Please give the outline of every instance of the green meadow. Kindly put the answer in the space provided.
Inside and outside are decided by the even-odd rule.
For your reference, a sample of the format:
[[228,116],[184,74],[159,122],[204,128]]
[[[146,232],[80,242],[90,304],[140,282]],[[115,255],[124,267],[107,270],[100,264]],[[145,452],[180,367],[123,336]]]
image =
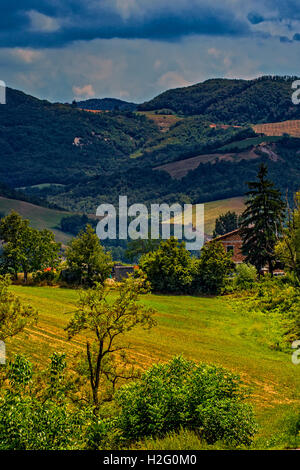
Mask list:
[[[140,301],[155,309],[157,325],[149,332],[138,328],[126,338],[132,347],[130,354],[141,367],[146,370],[153,362],[166,361],[173,356],[181,354],[185,357],[196,361],[220,365],[240,375],[251,390],[251,398],[259,425],[258,440],[264,443],[280,434],[284,417],[300,407],[300,366],[292,365],[291,354],[270,349],[266,344],[265,336],[271,329],[267,316],[254,316],[240,308],[236,308],[233,300],[226,297],[207,297],[146,295]],[[70,365],[76,353],[84,348],[84,336],[79,336],[74,340],[68,342],[64,329],[76,308],[75,304],[78,297],[78,291],[64,288],[12,286],[12,290],[25,302],[35,307],[39,313],[39,323],[26,332],[26,336],[20,334],[7,344],[8,356],[21,351],[40,367],[45,367],[52,351],[66,352]]]

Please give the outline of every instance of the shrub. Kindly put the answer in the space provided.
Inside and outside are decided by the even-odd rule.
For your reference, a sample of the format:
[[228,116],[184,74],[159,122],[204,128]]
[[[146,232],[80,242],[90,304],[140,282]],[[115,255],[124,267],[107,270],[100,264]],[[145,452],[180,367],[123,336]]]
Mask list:
[[226,278],[234,271],[234,264],[229,253],[226,253],[223,246],[220,242],[213,241],[204,245],[201,251],[201,255],[200,259],[194,261],[193,286],[193,291],[211,294],[216,294],[220,293],[225,284]]
[[186,250],[184,242],[179,243],[177,239],[171,237],[170,239],[161,242],[157,250],[146,254],[142,257],[139,264],[143,272],[145,272],[153,290],[157,292],[166,293],[184,293],[189,291],[192,281],[192,262],[190,254],[188,250]]
[[247,289],[253,287],[253,285],[257,278],[257,271],[255,267],[253,265],[245,263],[240,263],[242,264],[237,265],[236,270],[237,274],[235,280],[235,286],[238,288],[243,289]]
[[124,386],[119,390],[116,399],[121,408],[119,419],[119,426],[122,430],[125,439],[134,440],[148,436],[162,436],[169,432],[185,428],[196,430],[202,438],[211,443],[221,440],[233,446],[242,445],[250,445],[256,429],[251,406],[244,402],[246,395],[239,377],[228,372],[222,368],[203,364],[197,365],[180,357],[175,357],[169,363],[155,365],[141,376],[140,381]]
[[[50,375],[51,395],[49,386],[46,396],[34,389],[37,384],[34,380],[32,364],[23,356],[19,355],[8,364],[6,375],[7,381],[5,389],[0,397],[0,450],[48,450],[79,449],[85,447],[85,430],[94,416],[88,407],[81,410],[69,407],[64,395],[58,394],[60,377],[64,364],[64,355],[55,354],[52,358],[50,369]],[[52,386],[55,381],[56,387]]]
[[56,270],[55,268],[49,267],[42,270],[44,271],[39,271],[35,273],[33,273],[33,282],[40,285],[47,285],[51,286],[56,284],[58,282],[60,274],[60,271]]

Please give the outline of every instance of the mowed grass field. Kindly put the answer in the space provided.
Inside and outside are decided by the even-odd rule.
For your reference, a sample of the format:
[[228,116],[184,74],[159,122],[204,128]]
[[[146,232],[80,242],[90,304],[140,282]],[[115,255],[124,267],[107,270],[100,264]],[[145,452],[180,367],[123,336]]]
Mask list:
[[[155,309],[157,324],[151,331],[137,329],[129,334],[126,340],[132,347],[130,354],[143,369],[149,368],[153,362],[166,361],[175,355],[181,354],[185,357],[196,361],[220,365],[241,375],[242,379],[251,387],[252,395],[251,400],[255,407],[255,412],[260,426],[259,437],[265,440],[281,432],[282,421],[285,415],[300,407],[300,367],[292,364],[290,354],[272,350],[266,345],[264,338],[265,332],[270,328],[266,316],[254,317],[246,312],[233,308],[227,297],[217,298],[206,298],[183,296],[146,295],[142,297],[141,302]],[[66,352],[70,365],[77,352],[84,349],[85,337],[82,335],[69,342],[64,330],[74,311],[79,291],[60,288],[13,286],[12,290],[25,302],[37,308],[39,312],[39,323],[27,332],[26,338],[22,335],[7,343],[8,356],[18,352],[24,353],[40,367],[46,367],[50,355],[55,351]]]

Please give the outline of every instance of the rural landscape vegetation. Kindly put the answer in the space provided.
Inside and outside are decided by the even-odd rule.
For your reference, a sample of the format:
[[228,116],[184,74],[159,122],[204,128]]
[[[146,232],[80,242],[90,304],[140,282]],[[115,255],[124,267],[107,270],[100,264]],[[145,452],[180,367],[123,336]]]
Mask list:
[[[292,84],[298,77],[264,76],[254,80],[212,79],[196,85],[169,90],[147,102],[139,104],[110,99],[62,103],[43,101],[17,90],[7,89],[7,104],[0,107],[1,182],[0,219],[0,340],[5,342],[7,359],[0,367],[0,450],[8,450],[157,449],[189,450],[226,449],[295,449],[300,447],[300,368],[292,360],[292,345],[300,339],[300,108],[291,103]],[[172,237],[167,240],[99,240],[95,230],[97,225],[96,208],[101,203],[117,204],[119,195],[127,195],[130,203],[156,203],[205,204],[205,243],[200,252],[188,252],[184,242]],[[221,237],[237,232],[241,239],[241,262],[234,262],[233,251],[224,248]],[[113,276],[116,266],[127,267],[133,273],[118,280]]]

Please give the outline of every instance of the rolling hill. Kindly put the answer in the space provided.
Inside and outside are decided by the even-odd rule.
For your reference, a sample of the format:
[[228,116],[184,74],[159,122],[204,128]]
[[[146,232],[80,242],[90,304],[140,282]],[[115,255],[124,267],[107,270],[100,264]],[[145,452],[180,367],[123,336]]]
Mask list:
[[61,231],[59,228],[61,219],[69,215],[68,212],[51,209],[35,205],[24,201],[0,197],[0,213],[3,215],[8,215],[11,210],[18,212],[22,217],[29,220],[32,227],[39,229],[48,229],[53,231],[55,235],[55,239],[59,242],[65,244],[71,239],[71,235]]
[[297,77],[280,77],[267,76],[252,80],[211,79],[201,83],[187,87],[168,90],[148,102],[144,103],[137,108],[142,111],[151,111],[166,108],[176,113],[189,116],[194,115],[201,115],[209,121],[230,124],[260,123],[273,122],[291,119],[299,119],[300,115],[299,106],[293,106],[291,99],[292,91],[291,87],[292,83]]
[[[130,203],[139,202],[149,204],[153,202],[206,202],[242,196],[246,189],[245,182],[255,177],[259,163],[263,161],[268,164],[271,177],[284,193],[288,189],[291,193],[300,187],[300,165],[298,159],[299,142],[298,127],[300,107],[291,105],[291,83],[294,77],[263,77],[255,80],[232,80],[216,79],[192,86],[168,91],[139,107],[137,112],[115,109],[105,112],[88,112],[78,109],[73,105],[50,103],[11,89],[7,89],[7,105],[0,107],[0,184],[7,184],[12,192],[17,187],[30,198],[35,198],[73,212],[94,213],[98,205],[103,202],[117,203],[120,194],[127,194]],[[292,137],[285,136],[289,130]]]
[[113,111],[117,110],[118,111],[135,111],[138,105],[137,104],[113,98],[108,98],[98,99],[90,99],[82,101],[74,102],[78,108],[92,110]]
[[[205,154],[171,163],[153,168],[153,170],[158,171],[165,171],[174,179],[181,179],[188,174],[189,171],[193,171],[200,166],[198,165],[207,163],[216,164],[221,161],[238,162],[242,160],[254,160],[259,158],[259,153],[256,153],[256,150],[264,151],[267,152],[267,151],[271,152],[272,151],[270,147],[263,145],[256,147],[252,147],[250,150],[237,153],[219,153]],[[275,162],[279,157],[274,153]]]
[[[155,295],[144,295],[141,302],[157,311],[156,317],[157,325],[148,332],[140,328],[127,334],[126,339],[132,346],[128,357],[134,356],[134,362],[145,370],[156,362],[164,362],[176,354],[200,362],[219,365],[233,372],[239,374],[245,383],[251,387],[251,401],[255,407],[255,413],[259,422],[258,439],[266,439],[259,445],[271,447],[276,445],[275,436],[282,434],[284,418],[296,413],[299,408],[300,377],[290,359],[290,353],[285,353],[275,348],[269,349],[267,342],[274,329],[268,315],[258,314],[249,314],[224,297],[220,298]],[[18,335],[9,341],[8,348],[9,358],[15,353],[25,353],[34,363],[43,368],[54,350],[66,353],[68,364],[72,368],[74,354],[84,350],[86,337],[83,333],[71,341],[67,340],[65,328],[73,315],[75,302],[78,298],[78,291],[70,289],[42,287],[13,286],[12,290],[25,302],[36,308],[39,313],[39,323],[27,330],[27,340]]]
[[114,113],[106,113],[94,114],[75,109],[71,106],[59,104],[52,104],[46,101],[42,101],[18,91],[7,88],[7,105],[0,107],[0,181],[14,187],[22,187],[43,184],[70,184],[103,172],[115,171],[123,167],[130,154],[152,137],[159,134],[158,127],[144,116],[126,112],[122,114]]

